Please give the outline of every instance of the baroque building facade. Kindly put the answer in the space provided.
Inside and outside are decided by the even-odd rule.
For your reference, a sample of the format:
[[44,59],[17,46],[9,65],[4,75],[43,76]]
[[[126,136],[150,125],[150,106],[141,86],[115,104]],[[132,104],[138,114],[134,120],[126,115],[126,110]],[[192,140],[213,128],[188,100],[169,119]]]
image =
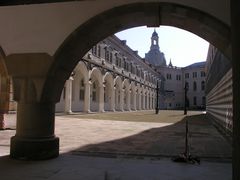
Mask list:
[[177,67],[173,66],[171,60],[167,66],[166,60],[163,52],[160,51],[159,40],[158,35],[154,29],[151,39],[151,44],[150,51],[145,54],[145,60],[153,65],[162,76],[161,83],[162,84],[160,92],[160,105],[161,109],[182,109],[185,103],[184,96],[184,88],[186,83],[188,87],[188,91],[187,93],[189,108],[192,109],[201,109],[205,108],[206,101],[205,92],[205,62],[198,62],[185,67]]
[[184,105],[184,87],[186,82],[189,87],[188,93],[189,109],[197,109],[205,107],[205,62],[195,63],[184,68],[174,67],[171,62],[167,66],[164,53],[160,51],[158,33],[154,30],[151,39],[150,51],[145,54],[145,58],[141,58],[137,52],[128,47],[125,40],[121,40],[114,35],[109,37],[98,43],[83,57],[77,65],[71,76],[67,81],[63,90],[60,102],[56,104],[56,111],[60,112],[64,111],[68,113],[75,112],[93,112],[116,111],[148,110],[155,109],[156,103],[157,83],[160,87],[159,94],[159,109],[183,109]]
[[134,51],[126,45],[126,41],[122,41],[115,36],[111,36],[97,44],[87,53],[77,65],[72,75],[65,85],[60,102],[56,104],[56,111],[61,111],[70,112],[74,111],[93,112],[116,111],[125,111],[154,109],[156,100],[156,83],[161,80],[161,75],[153,68],[149,64],[145,63],[141,57]]

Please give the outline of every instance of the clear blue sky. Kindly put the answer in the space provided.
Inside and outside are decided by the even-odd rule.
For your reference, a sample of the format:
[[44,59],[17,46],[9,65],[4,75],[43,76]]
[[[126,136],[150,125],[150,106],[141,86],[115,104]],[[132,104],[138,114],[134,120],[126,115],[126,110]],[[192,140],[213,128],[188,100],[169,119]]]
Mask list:
[[[160,51],[164,53],[168,65],[170,59],[171,59],[173,66],[184,67],[191,64],[195,62],[206,61],[206,59],[209,43],[203,39],[187,31],[178,28],[167,26],[162,26],[159,28],[155,28],[157,33],[159,37],[159,41]],[[145,53],[149,51],[151,43],[151,38],[154,28],[141,27],[137,27],[116,33],[117,37],[118,37],[122,40],[127,40],[127,45],[134,50],[138,50],[138,52],[141,57],[145,57]]]

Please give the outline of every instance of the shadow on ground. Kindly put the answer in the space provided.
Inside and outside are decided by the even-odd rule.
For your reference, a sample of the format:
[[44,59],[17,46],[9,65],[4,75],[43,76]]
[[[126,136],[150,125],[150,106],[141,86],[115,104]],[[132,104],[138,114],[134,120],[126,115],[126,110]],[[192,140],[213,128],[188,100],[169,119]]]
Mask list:
[[232,155],[231,153],[232,151],[230,143],[215,129],[210,120],[207,119],[205,114],[196,115],[186,116],[180,121],[172,125],[166,126],[159,128],[153,128],[134,135],[123,138],[105,142],[97,144],[91,144],[75,149],[72,153],[76,155],[88,155],[105,156],[109,156],[113,157],[121,155],[146,156],[159,157],[163,156],[168,157],[177,155],[184,152],[185,148],[185,128],[186,120],[188,120],[189,128],[189,137],[190,153],[201,158],[209,158],[226,159],[231,160]]

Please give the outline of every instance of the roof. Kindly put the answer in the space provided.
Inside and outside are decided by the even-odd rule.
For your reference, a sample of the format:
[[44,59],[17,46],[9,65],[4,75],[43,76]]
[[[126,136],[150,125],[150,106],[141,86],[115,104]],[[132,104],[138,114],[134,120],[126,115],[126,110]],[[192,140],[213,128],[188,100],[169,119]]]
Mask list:
[[200,67],[204,67],[206,63],[206,61],[201,61],[203,62],[197,62],[183,68],[193,68]]

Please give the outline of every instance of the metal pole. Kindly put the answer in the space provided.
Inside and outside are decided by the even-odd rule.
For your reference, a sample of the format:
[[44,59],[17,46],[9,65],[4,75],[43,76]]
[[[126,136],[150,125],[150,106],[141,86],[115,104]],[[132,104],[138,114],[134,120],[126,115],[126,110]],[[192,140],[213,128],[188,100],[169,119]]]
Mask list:
[[159,112],[159,85],[157,81],[157,87],[156,92],[157,90],[156,94],[157,92],[156,97],[156,112],[154,113],[158,114]]
[[184,94],[185,92],[185,96],[184,99],[185,97],[184,108],[184,115],[188,114],[187,113],[187,100],[188,102],[187,97],[188,86],[186,82],[185,81]]
[[188,138],[188,118],[186,118],[186,128],[185,141],[185,155],[188,160],[189,158],[189,151]]

